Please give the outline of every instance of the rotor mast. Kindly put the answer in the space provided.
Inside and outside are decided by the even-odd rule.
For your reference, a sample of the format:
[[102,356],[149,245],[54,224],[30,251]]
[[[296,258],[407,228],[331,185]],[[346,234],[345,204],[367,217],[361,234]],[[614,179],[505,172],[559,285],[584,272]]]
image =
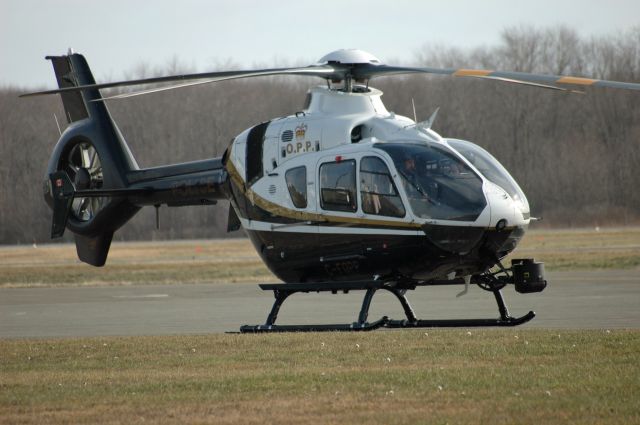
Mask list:
[[378,58],[367,52],[356,49],[339,49],[324,56],[318,61],[317,65],[328,65],[336,68],[341,71],[328,80],[335,83],[339,82],[343,82],[343,91],[349,93],[353,92],[354,86],[354,70],[359,67],[374,65],[381,65],[382,63]]

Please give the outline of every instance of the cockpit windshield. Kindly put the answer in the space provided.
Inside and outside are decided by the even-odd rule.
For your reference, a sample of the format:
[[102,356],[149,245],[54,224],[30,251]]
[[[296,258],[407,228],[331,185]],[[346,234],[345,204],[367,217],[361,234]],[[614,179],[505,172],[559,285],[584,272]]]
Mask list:
[[393,161],[400,177],[414,214],[422,218],[461,221],[475,221],[486,205],[486,201],[482,188],[482,180],[466,163],[445,147],[428,144],[406,143],[381,143],[374,146],[389,154]]
[[486,179],[499,186],[506,191],[519,206],[523,214],[529,214],[529,209],[528,202],[524,194],[518,185],[505,168],[490,154],[482,148],[470,142],[452,139],[447,139],[447,143],[458,152],[474,166]]

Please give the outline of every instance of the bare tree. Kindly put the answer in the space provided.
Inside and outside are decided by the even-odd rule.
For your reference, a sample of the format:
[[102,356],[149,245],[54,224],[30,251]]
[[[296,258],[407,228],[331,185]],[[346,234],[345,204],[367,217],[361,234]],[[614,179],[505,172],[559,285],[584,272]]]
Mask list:
[[[376,79],[373,83],[385,92],[384,100],[388,109],[413,118],[412,98],[416,106],[418,119],[425,119],[438,106],[443,107],[433,128],[445,136],[468,139],[486,148],[507,167],[526,192],[534,215],[543,216],[551,226],[640,223],[640,94],[612,89],[588,89],[586,95],[570,94],[480,80],[438,76],[407,76]],[[141,167],[220,156],[234,136],[251,125],[300,110],[307,88],[317,84],[317,80],[301,78],[267,77],[232,81],[147,95],[107,103]],[[640,27],[621,34],[585,39],[568,27],[559,26],[550,28],[516,27],[504,29],[500,44],[465,50],[448,46],[424,45],[415,55],[415,65],[447,67],[475,67],[555,74],[573,74],[596,78],[640,82]],[[48,241],[51,213],[42,200],[43,174],[58,134],[54,116],[64,117],[60,101],[55,97],[18,99],[18,88],[1,88],[0,97],[0,244]],[[160,231],[156,230],[153,209],[143,210],[115,236],[121,239],[225,237],[227,205],[212,207],[162,208]],[[128,79],[195,71],[175,56],[160,70],[141,63],[127,75]],[[217,63],[220,68],[238,67],[231,61]]]

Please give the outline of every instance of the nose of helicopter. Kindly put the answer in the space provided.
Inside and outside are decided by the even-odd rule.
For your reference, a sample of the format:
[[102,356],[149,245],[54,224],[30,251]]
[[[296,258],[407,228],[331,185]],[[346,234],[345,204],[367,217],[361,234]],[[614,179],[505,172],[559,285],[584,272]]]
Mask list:
[[500,230],[509,227],[525,227],[529,222],[529,212],[525,202],[523,200],[515,199],[499,186],[488,181],[485,187],[485,194],[490,213],[488,227]]
[[477,251],[491,260],[503,257],[514,249],[524,234],[529,222],[528,211],[523,211],[526,207],[526,201],[514,199],[502,188],[492,183],[488,182],[484,189],[487,206],[472,226],[447,226],[425,223],[422,228],[427,238],[432,244],[445,251],[462,255]]

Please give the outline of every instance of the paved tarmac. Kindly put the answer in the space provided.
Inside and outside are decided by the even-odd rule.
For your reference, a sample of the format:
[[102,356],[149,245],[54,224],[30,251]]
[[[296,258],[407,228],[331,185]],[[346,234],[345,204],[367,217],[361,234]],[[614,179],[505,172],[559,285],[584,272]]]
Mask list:
[[[0,338],[37,338],[124,335],[201,334],[237,331],[240,325],[264,323],[273,301],[272,292],[262,292],[255,284],[177,284],[97,287],[0,288]],[[523,327],[593,329],[640,328],[640,272],[636,270],[615,271],[566,272],[546,273],[550,284],[544,292],[536,294],[517,294],[511,286],[502,291],[512,316],[520,316],[533,309],[538,316]],[[442,287],[420,288],[407,294],[417,315],[421,319],[467,318],[494,318],[499,315],[492,295],[475,286],[463,297],[455,298],[462,287]],[[353,291],[348,294],[295,294],[286,301],[280,312],[278,324],[351,323],[357,319],[364,291]],[[404,318],[400,305],[391,294],[381,290],[374,298],[369,315],[371,322],[385,315],[398,319]]]

